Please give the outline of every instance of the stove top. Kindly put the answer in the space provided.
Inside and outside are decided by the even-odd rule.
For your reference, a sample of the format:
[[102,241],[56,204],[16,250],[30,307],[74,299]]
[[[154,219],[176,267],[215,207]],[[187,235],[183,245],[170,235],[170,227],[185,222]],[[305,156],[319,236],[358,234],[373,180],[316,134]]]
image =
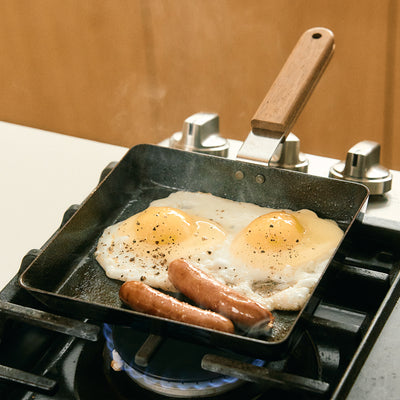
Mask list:
[[[149,337],[143,332],[130,332],[127,327],[105,325],[100,321],[76,321],[64,315],[55,315],[18,286],[18,274],[0,293],[0,399],[87,399],[172,398],[266,399],[272,396],[288,399],[339,399],[347,396],[361,368],[397,301],[400,293],[400,252],[397,245],[400,235],[398,209],[400,195],[398,190],[399,172],[391,171],[393,178],[393,189],[383,196],[371,197],[362,222],[355,223],[339,250],[312,299],[317,306],[312,314],[305,314],[300,322],[302,333],[289,354],[282,359],[274,360],[247,359],[211,348],[178,342],[172,343],[170,338]],[[306,154],[309,161],[308,173],[327,177],[333,160]],[[24,257],[19,274],[23,271],[37,255],[40,250],[33,250]],[[228,158],[235,158],[242,142],[229,141]],[[79,206],[72,206],[65,214],[62,225],[66,223]],[[125,335],[135,338],[126,346]],[[112,162],[102,175],[103,176],[116,164]],[[182,377],[181,371],[190,372]],[[188,357],[194,364],[188,365]],[[164,365],[172,367],[165,371]]]
[[[313,315],[305,315],[301,322],[302,335],[290,354],[282,360],[249,360],[204,347],[200,349],[180,343],[167,343],[172,339],[161,339],[142,352],[148,336],[141,332],[134,332],[128,346],[124,346],[130,328],[107,326],[95,321],[74,321],[64,316],[54,316],[18,286],[16,276],[0,293],[2,313],[0,355],[0,397],[8,399],[44,399],[135,398],[196,397],[192,391],[198,389],[200,398],[220,398],[263,399],[274,395],[290,399],[332,399],[345,398],[376,339],[398,298],[400,289],[400,255],[396,243],[399,237],[390,232],[382,232],[374,227],[357,224],[352,228],[324,277],[313,299],[318,305]],[[189,370],[189,390],[186,386],[188,378],[175,375],[175,366],[181,364],[183,372]],[[37,253],[33,251],[22,260],[21,271],[31,262]],[[139,377],[134,378],[123,369],[122,364],[128,365]],[[158,359],[159,364],[149,369],[147,363]],[[197,381],[191,381],[196,374],[192,368],[200,373]],[[187,355],[196,365],[187,365]],[[152,381],[155,376],[162,379],[162,383]],[[66,213],[65,222],[74,209]],[[164,378],[175,384],[164,384]],[[169,364],[173,370],[163,371]],[[110,345],[110,337],[116,341]]]

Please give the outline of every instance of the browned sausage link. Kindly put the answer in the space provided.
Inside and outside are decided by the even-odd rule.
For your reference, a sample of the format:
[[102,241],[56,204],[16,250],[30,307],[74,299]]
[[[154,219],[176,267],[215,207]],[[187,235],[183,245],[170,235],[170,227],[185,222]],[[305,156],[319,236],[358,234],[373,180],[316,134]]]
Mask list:
[[216,313],[202,309],[180,301],[173,297],[163,293],[141,282],[135,281],[127,281],[121,287],[119,293],[120,299],[134,310],[145,313],[195,325],[226,332],[233,333],[234,329],[233,323],[228,319]]
[[225,316],[240,325],[251,326],[258,322],[263,321],[272,323],[274,318],[270,312],[257,303],[241,295],[225,285],[217,281],[212,277],[182,259],[178,259],[170,263],[168,271],[169,279],[178,290],[198,304],[206,308],[217,312]]

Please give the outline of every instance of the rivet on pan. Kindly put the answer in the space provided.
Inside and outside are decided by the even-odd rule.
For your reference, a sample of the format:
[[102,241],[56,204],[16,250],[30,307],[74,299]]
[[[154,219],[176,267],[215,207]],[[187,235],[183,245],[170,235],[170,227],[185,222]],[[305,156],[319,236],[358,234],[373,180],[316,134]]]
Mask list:
[[265,177],[263,175],[259,174],[257,176],[256,174],[255,181],[260,184],[261,184],[265,182]]
[[239,170],[235,172],[235,178],[238,180],[242,180],[244,177],[244,173],[241,171]]

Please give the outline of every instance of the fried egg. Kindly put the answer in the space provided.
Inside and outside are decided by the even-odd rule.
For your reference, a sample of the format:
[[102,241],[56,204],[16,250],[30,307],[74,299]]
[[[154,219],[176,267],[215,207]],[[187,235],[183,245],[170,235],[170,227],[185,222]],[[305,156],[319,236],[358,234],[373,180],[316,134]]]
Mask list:
[[270,310],[298,310],[304,305],[344,234],[334,221],[321,219],[311,210],[290,211],[273,209],[242,202],[237,202],[208,194],[179,191],[165,198],[153,201],[147,209],[105,229],[99,240],[95,255],[108,277],[125,281],[132,280],[143,281],[153,287],[169,291],[176,290],[168,278],[168,264],[176,258],[183,258],[242,294],[258,302]]

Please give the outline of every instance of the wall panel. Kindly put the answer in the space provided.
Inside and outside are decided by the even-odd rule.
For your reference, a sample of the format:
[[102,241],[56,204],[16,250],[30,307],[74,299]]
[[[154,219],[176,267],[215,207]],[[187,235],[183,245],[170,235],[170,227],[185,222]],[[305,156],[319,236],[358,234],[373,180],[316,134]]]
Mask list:
[[343,158],[347,149],[360,140],[367,139],[380,141],[385,164],[399,167],[392,147],[399,144],[399,123],[395,111],[399,106],[399,68],[387,68],[391,61],[400,62],[399,45],[391,36],[395,32],[399,37],[397,0],[374,1],[294,0],[271,1],[213,0],[194,1],[174,0],[69,0],[58,2],[47,0],[27,2],[17,0],[0,2],[0,45],[2,49],[0,60],[0,119],[63,133],[126,146],[144,142],[156,143],[180,129],[185,118],[196,111],[214,111],[220,114],[221,133],[225,136],[240,139],[245,138],[250,128],[250,120],[300,35],[309,27],[324,26],[333,30],[336,38],[335,55],[293,130],[301,138],[303,151],[339,158]]

